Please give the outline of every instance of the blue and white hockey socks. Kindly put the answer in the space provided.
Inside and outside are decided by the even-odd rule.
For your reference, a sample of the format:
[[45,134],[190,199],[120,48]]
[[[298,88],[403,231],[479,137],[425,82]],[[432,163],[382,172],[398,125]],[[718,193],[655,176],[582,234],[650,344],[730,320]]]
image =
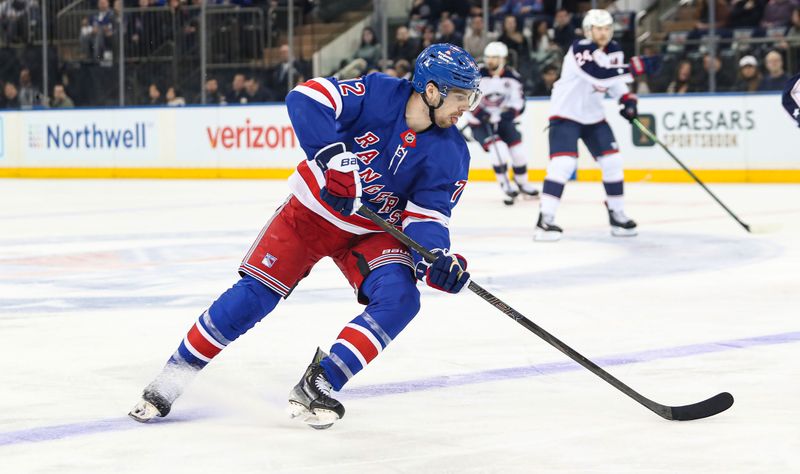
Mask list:
[[618,153],[614,153],[599,158],[598,162],[602,171],[602,177],[607,197],[607,203],[609,210],[616,212],[622,212],[624,209],[624,187],[623,182],[624,176],[622,156]]
[[321,364],[334,390],[340,390],[348,380],[364,368],[403,330],[419,311],[419,293],[415,286],[415,282],[407,267],[400,265],[387,265],[376,268],[362,284],[361,291],[370,301],[365,311],[345,326],[331,348],[329,356],[322,360]]
[[527,168],[527,157],[525,154],[523,147],[521,143],[517,143],[509,148],[511,156],[512,167],[514,174],[514,181],[521,186],[528,183]]
[[553,156],[548,165],[540,202],[540,207],[541,213],[550,216],[554,216],[558,208],[565,185],[577,168],[577,160],[574,156]]

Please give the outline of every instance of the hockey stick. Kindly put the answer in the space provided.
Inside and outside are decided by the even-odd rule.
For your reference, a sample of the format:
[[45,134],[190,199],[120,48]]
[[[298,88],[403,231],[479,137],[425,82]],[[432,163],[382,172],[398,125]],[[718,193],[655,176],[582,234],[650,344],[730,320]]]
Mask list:
[[[694,404],[682,406],[668,406],[657,403],[643,396],[570,347],[474,282],[470,279],[468,288],[521,325],[538,336],[570,358],[610,384],[645,407],[667,420],[686,421],[709,417],[725,411],[732,406],[734,400],[731,394],[727,392],[720,393],[706,400]],[[363,216],[369,219],[408,247],[420,253],[426,261],[432,262],[436,259],[435,255],[395,227],[384,220],[370,209],[362,205],[358,212]]]
[[752,232],[751,227],[745,223],[724,204],[699,178],[672,153],[666,145],[662,142],[648,129],[640,122],[638,118],[634,118],[631,122],[635,125],[651,140],[661,146],[671,158],[675,160],[713,199],[735,220],[748,232]]

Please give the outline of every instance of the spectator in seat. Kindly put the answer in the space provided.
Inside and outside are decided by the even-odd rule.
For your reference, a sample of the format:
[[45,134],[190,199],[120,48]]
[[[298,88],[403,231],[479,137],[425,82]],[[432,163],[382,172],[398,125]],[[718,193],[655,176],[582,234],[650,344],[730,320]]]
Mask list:
[[28,13],[29,9],[36,8],[38,4],[33,0],[5,0],[0,3],[0,36],[6,44],[17,42],[27,42],[28,38],[28,24],[30,20]]
[[527,40],[518,29],[516,17],[512,15],[508,15],[504,18],[503,27],[503,34],[497,39],[508,47],[509,51],[514,51],[513,56],[513,61],[509,60],[510,65],[519,69],[521,62],[528,61],[530,52],[528,45]]
[[731,5],[731,9],[728,20],[728,26],[731,28],[754,28],[758,27],[764,11],[764,0],[734,0]]
[[72,99],[68,96],[62,84],[56,84],[53,89],[53,97],[50,106],[52,108],[74,108],[74,103]]
[[410,80],[411,78],[411,62],[401,59],[396,62],[394,66],[396,71],[399,78],[404,78]]
[[553,85],[558,78],[558,68],[554,65],[546,65],[542,70],[540,74],[540,79],[536,84],[532,92],[532,96],[551,96]]
[[758,90],[761,91],[782,91],[789,78],[784,69],[784,64],[782,55],[777,51],[773,50],[768,53],[765,58],[765,66],[767,73],[760,83]]
[[578,37],[575,30],[576,30],[572,22],[572,16],[566,9],[560,9],[555,13],[553,28],[553,37],[555,42],[565,54],[572,44]]
[[702,30],[709,29],[710,25],[708,22],[709,16],[709,1],[715,1],[715,29],[726,28],[730,12],[728,2],[727,0],[699,0],[696,5],[696,9],[698,21],[696,24],[696,28]]
[[18,91],[14,83],[8,81],[3,88],[3,96],[4,100],[3,104],[3,108],[8,109],[20,109],[21,107],[18,95]]
[[247,103],[247,100],[245,88],[245,78],[244,74],[236,73],[233,78],[230,92],[226,96],[226,102],[229,104],[236,104]]
[[538,20],[533,23],[532,40],[532,57],[538,62],[543,63],[548,61],[546,60],[560,51],[559,46],[555,43],[548,26],[547,22],[543,20]]
[[186,102],[184,98],[176,87],[170,86],[167,90],[165,95],[166,101],[166,105],[171,106],[185,106]]
[[374,30],[370,27],[365,27],[362,31],[361,40],[361,44],[351,60],[362,59],[367,63],[367,68],[375,68],[377,65],[381,57],[381,46],[376,37]]
[[420,51],[418,46],[418,42],[414,39],[410,38],[409,31],[406,26],[401,26],[397,28],[395,36],[395,41],[391,46],[390,55],[390,59],[394,61],[401,59],[406,60],[410,62],[415,60]]
[[692,77],[692,65],[690,61],[682,59],[676,68],[674,77],[668,86],[666,92],[676,94],[683,94],[689,92],[694,92],[695,88],[691,81]]
[[439,24],[439,34],[438,41],[442,43],[449,43],[460,47],[463,46],[463,38],[461,34],[456,31],[453,21],[448,18],[443,18]]
[[30,70],[28,68],[24,68],[20,71],[19,78],[19,88],[18,95],[20,104],[23,109],[29,109],[42,104],[42,94],[33,84],[31,80]]
[[794,9],[800,6],[797,0],[769,0],[766,4],[761,22],[761,26],[764,28],[768,28],[784,26],[788,26],[791,20],[791,16]]
[[544,0],[506,0],[504,4],[496,8],[493,13],[496,15],[514,15],[520,21],[525,17],[543,13],[545,9]]
[[721,92],[730,91],[733,86],[735,81],[731,71],[722,68],[720,58],[706,54],[703,58],[703,69],[701,74],[697,81],[702,90],[708,90],[709,84],[709,77],[713,72],[715,76],[716,91]]
[[426,25],[424,29],[421,44],[421,48],[424,49],[432,44],[436,43],[436,33],[434,27],[431,25]]
[[154,82],[149,85],[148,93],[149,99],[147,104],[152,106],[159,105],[164,105],[165,101],[162,97],[162,93],[158,87]]
[[270,102],[274,100],[271,93],[267,89],[263,88],[257,78],[253,77],[246,80],[245,83],[245,92],[247,99],[247,103],[257,103]]
[[88,59],[100,60],[101,59],[110,59],[115,23],[116,25],[114,12],[109,7],[109,0],[97,0],[98,12],[91,16],[88,21],[82,22],[81,34],[80,39],[81,48]]
[[216,78],[206,79],[205,89],[206,91],[206,104],[224,105],[227,103],[225,97],[219,90],[218,82]]
[[409,23],[410,33],[412,37],[418,37],[422,35],[426,26],[433,23],[440,18],[441,6],[439,0],[414,0],[412,7],[409,13]]
[[473,16],[470,20],[469,25],[464,36],[463,41],[464,49],[468,52],[479,62],[482,58],[483,52],[487,44],[495,39],[496,35],[486,31],[482,16]]
[[281,62],[269,71],[269,83],[276,96],[279,100],[283,101],[291,88],[287,86],[289,71],[292,70],[292,75],[295,80],[299,77],[304,77],[303,69],[299,61],[295,60],[290,63],[289,58],[289,48],[287,44],[283,44],[279,50]]
[[757,91],[761,81],[761,75],[758,69],[758,61],[754,56],[749,55],[741,58],[739,62],[739,77],[733,89],[734,91],[745,92],[753,92]]

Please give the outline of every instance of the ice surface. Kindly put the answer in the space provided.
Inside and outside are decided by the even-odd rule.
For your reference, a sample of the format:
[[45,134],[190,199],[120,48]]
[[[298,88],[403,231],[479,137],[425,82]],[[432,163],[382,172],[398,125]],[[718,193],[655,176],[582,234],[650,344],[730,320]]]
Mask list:
[[475,281],[648,397],[665,404],[683,405],[729,390],[737,399],[732,409],[712,419],[683,423],[663,421],[579,366],[472,294],[450,296],[423,288],[423,310],[402,335],[340,394],[348,415],[331,429],[321,433],[289,421],[283,411],[288,391],[297,382],[318,344],[327,349],[343,325],[361,310],[344,279],[330,260],[325,260],[275,312],[224,351],[195,381],[162,422],[143,426],[124,416],[202,311],[236,279],[237,263],[288,191],[286,183],[270,181],[0,180],[0,334],[3,338],[0,395],[0,473],[285,472],[440,472],[777,473],[800,472],[800,318],[800,185],[712,185],[713,191],[748,223],[783,225],[775,234],[748,235],[695,184],[628,183],[628,214],[641,224],[638,238],[611,238],[600,183],[569,183],[557,221],[566,231],[561,243],[532,242],[538,201],[523,201],[506,208],[494,183],[470,183],[452,220],[453,249],[467,256]]

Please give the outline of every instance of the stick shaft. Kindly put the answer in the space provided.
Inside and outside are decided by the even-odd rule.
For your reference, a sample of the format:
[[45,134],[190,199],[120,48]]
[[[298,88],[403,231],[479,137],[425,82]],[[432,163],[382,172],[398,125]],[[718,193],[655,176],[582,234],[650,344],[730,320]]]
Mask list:
[[[552,346],[602,379],[655,413],[667,419],[671,419],[671,412],[669,407],[653,402],[637,392],[581,354],[533,322],[485,289],[470,279],[468,288],[473,292],[521,325],[538,336]],[[434,254],[368,208],[362,205],[358,213],[369,219],[408,247],[418,252],[429,262],[433,262],[437,258]]]
[[666,145],[662,142],[635,117],[632,122],[651,140],[656,143],[685,171],[721,206],[724,210],[746,230],[750,233],[750,226],[745,223],[722,202],[695,174],[692,170],[687,167],[681,160],[676,157]]

